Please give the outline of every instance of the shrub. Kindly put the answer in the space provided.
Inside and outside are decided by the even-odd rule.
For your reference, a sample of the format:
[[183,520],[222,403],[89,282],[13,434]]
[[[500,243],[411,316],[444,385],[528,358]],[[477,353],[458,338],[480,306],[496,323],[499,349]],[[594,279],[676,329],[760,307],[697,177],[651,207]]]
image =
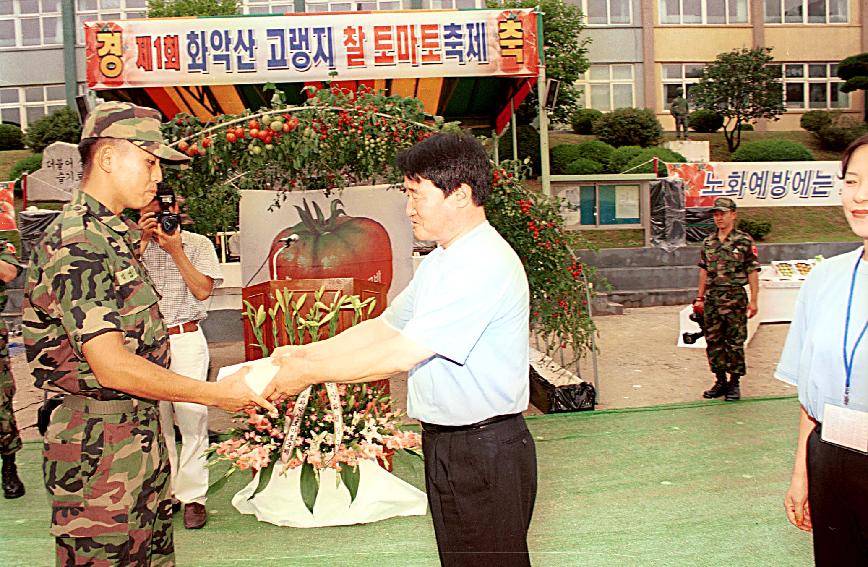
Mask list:
[[616,148],[599,140],[591,140],[578,144],[579,157],[586,158],[606,166]]
[[833,151],[842,151],[851,143],[864,134],[868,132],[868,125],[864,124],[850,127],[845,127],[832,125],[828,125],[813,133],[823,149]]
[[551,170],[553,174],[559,174],[566,173],[566,169],[569,164],[582,156],[579,151],[579,146],[576,144],[561,144],[552,148],[550,155],[551,157]]
[[616,147],[627,145],[636,145],[644,147],[652,146],[658,143],[662,136],[662,127],[654,112],[648,109],[628,108],[620,108],[604,115],[594,122],[593,132],[600,140]]
[[771,232],[772,228],[771,222],[765,220],[745,219],[739,219],[738,224],[738,230],[748,233],[754,240],[763,240],[765,236]]
[[722,115],[712,110],[706,109],[699,109],[689,114],[688,121],[689,128],[700,133],[713,133],[720,129],[724,123],[724,119]]
[[603,164],[588,158],[580,157],[566,166],[565,170],[565,174],[572,175],[589,175],[602,173],[605,169]]
[[752,124],[748,123],[741,123],[739,126],[739,130],[743,132],[746,131],[754,131],[754,127]]
[[[42,165],[42,154],[37,153],[17,161],[10,169],[9,178],[14,180],[19,178],[24,172],[32,173],[40,169]],[[20,188],[20,182],[16,183],[16,188]]]
[[802,144],[788,140],[778,139],[763,140],[743,143],[731,156],[732,161],[741,162],[795,161],[813,161],[814,157],[808,149]]
[[[622,170],[631,173],[653,173],[654,169],[653,158],[658,158],[661,162],[678,163],[683,163],[688,160],[682,155],[666,148],[658,147],[644,148],[630,160]],[[658,164],[658,177],[664,177],[667,175],[666,168],[664,163]]]
[[607,170],[611,173],[619,173],[626,169],[627,164],[637,155],[642,152],[642,148],[638,146],[623,146],[614,150],[610,156]]
[[600,110],[585,108],[578,110],[572,114],[570,121],[573,131],[578,134],[590,135],[593,131],[593,122],[603,116],[603,114]]
[[57,141],[61,141],[76,144],[80,141],[81,127],[78,114],[75,110],[66,107],[49,115],[43,116],[28,128],[25,137],[25,144],[36,153],[41,153],[47,147]]
[[817,133],[824,127],[832,125],[833,121],[833,116],[830,112],[822,110],[813,110],[805,113],[800,119],[800,127],[810,132]]
[[23,148],[23,133],[19,127],[9,124],[0,124],[0,150],[11,150]]
[[[519,125],[516,130],[517,136],[519,159],[530,158],[530,164],[534,175],[539,175],[541,172],[541,167],[539,133],[533,126],[527,125]],[[499,149],[499,157],[501,161],[513,159],[512,150],[512,136],[511,127],[504,132],[500,140]]]

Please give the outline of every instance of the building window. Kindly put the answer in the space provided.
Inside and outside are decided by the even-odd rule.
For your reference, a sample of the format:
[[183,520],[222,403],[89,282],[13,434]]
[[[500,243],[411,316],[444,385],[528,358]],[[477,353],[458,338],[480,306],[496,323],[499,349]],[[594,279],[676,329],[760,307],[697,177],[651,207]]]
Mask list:
[[748,0],[660,0],[660,18],[661,24],[703,24],[714,25],[748,23]]
[[631,0],[580,0],[573,0],[569,2],[580,6],[585,17],[587,24],[591,26],[598,26],[631,24],[632,20],[631,13]]
[[[398,10],[402,9],[402,4],[401,0],[371,0],[361,1],[357,0],[353,1],[341,0],[305,0],[305,12],[336,12],[359,11],[382,10]],[[453,2],[446,1],[442,3],[448,7],[452,7]],[[462,2],[455,0],[455,4],[462,4]]]
[[765,0],[765,22],[773,24],[811,24],[848,23],[848,0]]
[[682,89],[683,96],[687,97],[695,84],[697,84],[702,75],[705,64],[662,64],[662,76],[663,92],[665,108],[668,108],[671,103],[678,95],[678,88]]
[[92,21],[113,21],[131,19],[141,19],[147,16],[147,0],[76,0],[76,18],[77,22],[76,35],[78,44],[84,44],[83,27],[85,22]]
[[59,0],[0,0],[0,48],[36,47],[62,45],[61,9]]
[[781,74],[784,88],[784,98],[785,106],[789,109],[848,109],[850,106],[848,94],[840,91],[843,81],[837,77],[837,63],[787,63],[772,66]]
[[486,2],[483,0],[430,0],[429,4],[431,9],[471,9],[486,8]]
[[617,108],[630,107],[634,106],[634,79],[633,66],[628,64],[614,64],[612,65],[592,65],[577,82],[577,86],[582,92],[582,102],[584,107],[604,111],[609,111]]
[[244,0],[241,7],[241,13],[246,14],[283,14],[295,12],[295,6],[293,0],[284,0],[280,1],[266,0]]
[[[65,86],[61,84],[35,86],[0,88],[0,122],[16,124],[25,130],[37,120],[45,115],[50,114],[67,106]],[[85,84],[81,82],[78,86],[78,94],[85,93]]]

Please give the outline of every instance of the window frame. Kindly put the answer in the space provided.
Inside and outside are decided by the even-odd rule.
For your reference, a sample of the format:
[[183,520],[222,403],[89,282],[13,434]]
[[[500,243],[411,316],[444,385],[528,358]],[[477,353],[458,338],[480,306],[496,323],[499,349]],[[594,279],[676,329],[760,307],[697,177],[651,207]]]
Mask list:
[[[627,106],[634,106],[636,103],[636,79],[635,64],[631,63],[605,63],[601,64],[593,64],[581,76],[574,84],[582,93],[583,104],[584,108],[591,108],[605,112],[608,112],[620,107],[615,105],[615,86],[629,86],[630,90],[631,104]],[[597,86],[604,85],[608,87],[609,108],[603,109],[592,105],[592,86]],[[591,69],[605,67],[607,70],[607,79],[603,80],[597,79],[591,79]],[[630,79],[618,79],[614,78],[616,66],[630,69]]]
[[[35,49],[46,47],[62,47],[63,43],[62,32],[62,10],[60,2],[56,2],[56,11],[43,11],[41,0],[37,0],[38,12],[21,12],[21,0],[10,0],[12,7],[12,13],[0,15],[0,21],[11,22],[13,33],[13,45],[0,46],[0,51]],[[24,20],[38,20],[39,42],[31,44],[24,44],[23,25]],[[45,21],[52,18],[56,20],[56,30],[54,40],[46,44]]]
[[[691,62],[683,62],[681,63],[662,63],[660,71],[662,95],[661,99],[663,103],[663,110],[668,111],[672,100],[667,96],[667,86],[674,86],[683,88],[683,96],[688,97],[690,88],[694,85],[698,83],[701,77],[701,70],[706,67],[709,63]],[[676,78],[664,78],[665,67],[670,66],[676,66],[680,66],[680,77]],[[700,76],[688,77],[688,67],[697,67],[700,72]]]
[[[658,7],[658,24],[662,26],[696,26],[701,25],[716,26],[747,25],[751,25],[750,10],[750,0],[724,0],[724,22],[708,22],[708,2],[719,2],[723,0],[697,0],[700,4],[699,22],[684,22],[684,4],[685,0],[677,0],[679,4],[678,22],[664,22],[664,7],[667,0],[659,0],[657,5]],[[730,21],[731,15],[729,5],[734,2],[744,2],[745,21]]]
[[632,0],[614,0],[614,1],[625,2],[627,6],[627,22],[612,22],[612,13],[611,4],[613,0],[603,0],[606,4],[606,23],[591,23],[588,16],[588,4],[590,0],[581,0],[581,8],[585,26],[596,28],[605,27],[633,26],[633,4]]
[[[835,69],[839,62],[818,62],[782,62],[771,65],[780,69],[780,78],[782,85],[783,102],[787,112],[806,112],[812,110],[843,111],[853,110],[852,99],[848,93],[843,93],[838,88],[838,96],[846,97],[845,106],[832,106],[832,84],[841,86],[845,82],[838,77]],[[811,95],[812,85],[825,85],[826,106],[812,106]],[[802,85],[802,97],[801,106],[790,105],[787,99],[787,85]],[[825,77],[811,77],[811,66],[825,65],[826,73]],[[786,77],[787,67],[794,67],[801,66],[801,76]]]
[[[844,15],[844,21],[831,21],[830,14],[830,4],[837,0],[823,0],[825,8],[825,16],[823,22],[814,22],[808,21],[810,17],[808,10],[810,0],[801,0],[801,22],[787,21],[786,7],[785,0],[763,0],[763,24],[768,25],[846,25],[851,23],[852,16],[848,0],[843,0],[843,6],[847,12]],[[768,14],[768,7],[769,3],[777,3],[779,8],[779,21],[770,21]]]
[[[36,120],[52,112],[58,108],[67,106],[65,95],[65,85],[61,83],[51,83],[53,84],[1,87],[0,91],[17,91],[17,102],[0,102],[0,111],[8,109],[19,109],[19,127],[25,130]],[[28,89],[41,89],[41,100],[30,102],[26,101]],[[47,97],[51,88],[57,88],[64,98],[59,99]],[[28,111],[33,109],[41,110],[41,114],[32,121],[28,116]],[[82,94],[87,90],[84,82],[77,84],[77,93]],[[2,119],[2,112],[0,112],[0,123],[4,123]]]

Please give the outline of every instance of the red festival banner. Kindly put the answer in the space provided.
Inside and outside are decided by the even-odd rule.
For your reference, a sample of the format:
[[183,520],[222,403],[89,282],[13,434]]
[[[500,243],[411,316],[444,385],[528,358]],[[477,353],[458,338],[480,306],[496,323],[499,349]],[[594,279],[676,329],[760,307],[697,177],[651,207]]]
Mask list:
[[281,16],[103,21],[85,22],[87,78],[90,89],[190,85],[246,84],[338,80],[364,80],[403,77],[432,77],[493,76],[536,77],[539,65],[537,15],[532,9],[503,10],[364,12],[329,14],[294,14]]

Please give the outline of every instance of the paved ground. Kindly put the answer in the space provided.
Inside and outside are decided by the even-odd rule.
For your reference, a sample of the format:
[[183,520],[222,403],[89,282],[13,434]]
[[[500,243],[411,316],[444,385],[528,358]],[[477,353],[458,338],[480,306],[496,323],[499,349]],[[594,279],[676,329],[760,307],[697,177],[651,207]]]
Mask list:
[[[701,399],[701,393],[712,381],[703,350],[677,347],[679,306],[627,309],[624,315],[597,318],[598,329],[599,409],[642,407]],[[746,397],[763,397],[795,394],[795,389],[773,378],[773,371],[779,357],[789,325],[785,324],[763,324],[747,347],[748,363],[748,376],[743,380],[742,395]],[[39,438],[35,426],[37,406],[44,393],[34,387],[21,349],[13,349],[13,370],[18,388],[15,401],[19,426],[25,439]],[[211,344],[212,374],[221,366],[243,361],[243,351],[241,342]],[[392,379],[392,392],[397,407],[404,408],[406,397],[406,376]],[[222,430],[229,424],[228,416],[220,410],[211,410],[211,429]],[[592,361],[588,358],[580,365],[583,379],[593,382]],[[540,413],[531,406],[529,414]]]

